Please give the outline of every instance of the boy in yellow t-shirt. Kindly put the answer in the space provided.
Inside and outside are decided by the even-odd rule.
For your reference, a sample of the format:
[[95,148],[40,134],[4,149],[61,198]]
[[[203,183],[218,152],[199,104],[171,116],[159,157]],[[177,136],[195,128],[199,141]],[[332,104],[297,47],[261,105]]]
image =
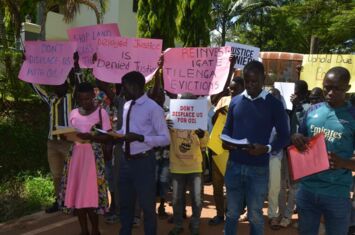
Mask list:
[[170,169],[172,177],[173,193],[173,209],[175,226],[169,233],[169,235],[183,234],[183,218],[184,204],[183,199],[185,198],[184,194],[186,193],[186,186],[190,184],[190,192],[192,204],[192,216],[190,224],[191,235],[199,235],[199,221],[202,207],[201,194],[201,189],[202,185],[201,181],[202,165],[202,158],[201,148],[205,148],[207,145],[209,137],[207,132],[200,129],[196,130],[180,130],[171,128],[170,131],[171,136],[170,153]]

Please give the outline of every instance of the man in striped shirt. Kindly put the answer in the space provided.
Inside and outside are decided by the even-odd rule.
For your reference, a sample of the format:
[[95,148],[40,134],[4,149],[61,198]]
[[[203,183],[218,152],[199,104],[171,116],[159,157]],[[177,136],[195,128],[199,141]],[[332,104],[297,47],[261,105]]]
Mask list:
[[[53,136],[51,132],[59,126],[69,126],[69,116],[70,112],[75,105],[73,100],[75,89],[69,89],[69,81],[75,88],[75,85],[81,82],[81,77],[80,68],[74,62],[74,67],[70,72],[68,81],[61,85],[56,86],[52,86],[53,90],[53,94],[48,94],[40,85],[34,84],[30,84],[35,93],[48,105],[49,111],[49,129],[47,147],[47,152],[49,167],[52,175],[56,198],[58,198],[60,190],[60,185],[65,158],[69,151],[70,143],[61,139],[57,136]],[[45,209],[47,213],[52,213],[58,211],[57,199],[50,208]]]

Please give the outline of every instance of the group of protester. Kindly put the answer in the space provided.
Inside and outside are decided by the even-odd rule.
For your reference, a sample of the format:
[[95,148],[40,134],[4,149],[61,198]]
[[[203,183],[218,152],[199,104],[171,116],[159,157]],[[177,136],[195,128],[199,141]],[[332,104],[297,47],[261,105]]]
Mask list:
[[[189,93],[171,94],[162,88],[164,80],[161,70],[164,61],[162,56],[154,80],[154,86],[145,93],[145,77],[137,71],[130,72],[123,76],[121,84],[115,84],[114,89],[107,83],[97,80],[95,86],[84,81],[78,64],[79,56],[75,54],[73,68],[64,84],[53,87],[53,95],[48,95],[39,85],[31,85],[50,108],[50,130],[48,144],[48,159],[53,178],[57,199],[53,206],[47,209],[48,214],[61,208],[78,216],[82,235],[89,234],[87,218],[91,221],[91,234],[99,235],[98,214],[105,214],[106,221],[113,223],[119,220],[121,224],[119,235],[132,235],[132,228],[143,211],[145,235],[159,234],[157,227],[156,205],[157,195],[160,201],[158,216],[165,219],[168,215],[165,210],[169,188],[172,188],[173,221],[174,226],[168,235],[184,234],[183,221],[186,216],[186,193],[188,188],[191,197],[192,213],[189,229],[192,235],[199,234],[200,218],[203,202],[203,172],[206,157],[219,158],[217,154],[207,148],[210,132],[203,130],[182,130],[174,128],[168,114],[169,99],[210,99],[211,129],[220,115],[228,115],[222,134],[237,139],[247,139],[250,144],[239,146],[223,141],[224,154],[229,154],[225,176],[212,160],[212,177],[217,215],[209,221],[210,226],[225,222],[224,235],[234,235],[238,233],[238,222],[244,217],[250,222],[250,234],[264,234],[263,204],[268,199],[269,226],[273,229],[290,226],[296,204],[299,219],[298,223],[299,233],[303,235],[317,235],[322,217],[328,234],[340,235],[347,234],[350,224],[351,211],[350,190],[352,183],[351,171],[354,167],[353,155],[354,147],[355,110],[345,94],[349,90],[350,72],[342,67],[331,68],[324,76],[323,89],[315,88],[308,94],[307,82],[296,81],[294,94],[291,98],[293,105],[292,111],[286,111],[284,99],[276,88],[264,89],[265,74],[263,63],[256,61],[249,62],[243,69],[243,78],[234,76],[235,57],[231,57],[230,73],[222,93],[209,97],[199,97]],[[323,131],[332,169],[304,178],[298,183],[290,181],[286,147],[292,143],[301,151],[306,151],[309,139],[316,134],[318,129]],[[50,132],[59,126],[69,126],[77,129],[80,140],[72,144],[66,141],[64,136],[53,136]],[[106,134],[100,134],[98,130],[118,133],[114,137]],[[226,188],[226,204],[224,200],[224,184]],[[111,196],[111,204],[109,208],[108,192]]]

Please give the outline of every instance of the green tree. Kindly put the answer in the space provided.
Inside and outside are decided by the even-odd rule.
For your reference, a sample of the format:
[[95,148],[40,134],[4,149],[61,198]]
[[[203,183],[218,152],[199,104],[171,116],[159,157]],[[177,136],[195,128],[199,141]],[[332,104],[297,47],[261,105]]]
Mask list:
[[213,0],[212,3],[211,15],[212,19],[212,29],[216,30],[219,33],[220,37],[216,37],[218,38],[216,40],[218,45],[224,46],[225,44],[228,31],[234,24],[233,19],[235,16],[235,8],[233,8],[235,4],[234,1],[230,0]]
[[156,38],[163,39],[163,49],[170,47],[174,47],[175,45],[174,41],[176,37],[177,33],[176,25],[177,7],[177,0],[140,0],[138,4],[137,18],[138,32],[138,36],[148,38]]
[[236,2],[234,7],[238,13],[237,23],[241,28],[254,34],[254,39],[253,45],[255,45],[262,49],[264,47],[266,40],[266,30],[268,23],[269,25],[269,20],[268,16],[270,12],[281,4],[280,1],[274,0],[246,0],[244,1],[240,0]]
[[[354,4],[352,0],[314,0],[310,1],[302,1],[294,2],[284,7],[289,14],[290,18],[297,22],[298,26],[302,31],[302,36],[305,37],[308,42],[308,53],[326,53],[332,50],[334,46],[347,40],[349,35],[345,35],[340,33],[336,34],[329,31],[332,26],[339,27],[338,32],[340,31],[349,32],[348,28],[354,27],[350,25],[340,25],[335,23],[339,18],[339,16],[345,12],[352,11],[354,8]],[[354,31],[352,31],[352,35],[354,35]]]
[[210,42],[210,37],[211,19],[210,14],[211,10],[212,2],[211,0],[180,0],[178,7],[178,16],[177,20],[178,36],[182,42],[184,46],[189,47],[208,46]]
[[336,51],[335,49],[340,47],[344,42],[354,38],[354,17],[354,3],[348,0],[344,1],[332,0],[315,0],[309,1],[296,0],[292,1],[280,1],[274,2],[281,7],[270,7],[262,16],[262,21],[259,14],[248,14],[243,17],[238,18],[236,25],[232,30],[239,42],[259,46],[261,50],[280,51],[286,51],[302,53],[328,53]]

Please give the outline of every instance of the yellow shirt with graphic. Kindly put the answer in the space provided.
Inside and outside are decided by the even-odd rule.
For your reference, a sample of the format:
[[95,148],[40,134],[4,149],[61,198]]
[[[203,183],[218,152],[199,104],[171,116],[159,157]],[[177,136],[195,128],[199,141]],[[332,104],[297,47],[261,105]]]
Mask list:
[[194,130],[185,130],[171,129],[170,132],[171,137],[170,152],[170,169],[171,173],[185,174],[194,173],[202,173],[202,156],[201,149],[206,147],[208,143],[209,137],[208,132],[205,130],[204,137],[200,139],[197,135]]

